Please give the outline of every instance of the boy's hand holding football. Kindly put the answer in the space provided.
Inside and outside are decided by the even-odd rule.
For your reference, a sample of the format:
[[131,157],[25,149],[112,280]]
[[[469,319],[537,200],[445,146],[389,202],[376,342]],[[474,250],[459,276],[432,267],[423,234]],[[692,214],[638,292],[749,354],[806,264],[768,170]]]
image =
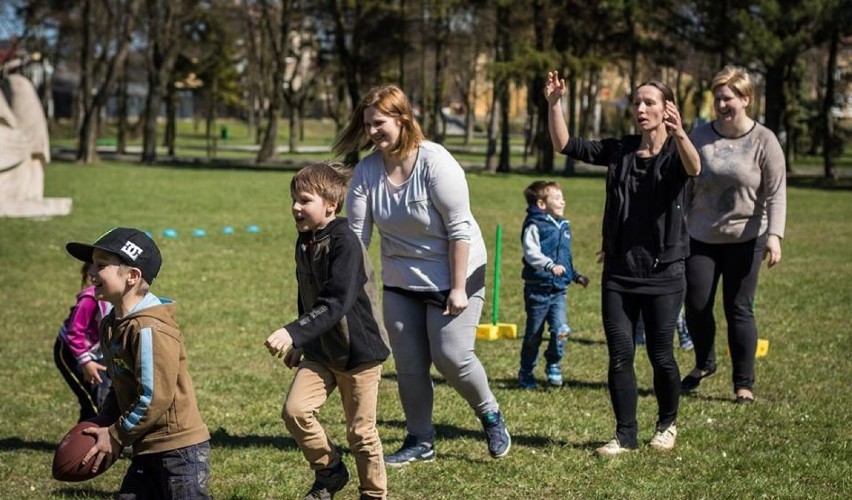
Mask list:
[[101,466],[108,467],[112,464],[119,455],[122,449],[121,444],[116,441],[109,432],[109,427],[92,427],[82,430],[83,433],[93,436],[96,440],[95,444],[89,451],[82,460],[82,464],[85,465],[91,460],[95,460],[92,469],[92,473],[97,473]]

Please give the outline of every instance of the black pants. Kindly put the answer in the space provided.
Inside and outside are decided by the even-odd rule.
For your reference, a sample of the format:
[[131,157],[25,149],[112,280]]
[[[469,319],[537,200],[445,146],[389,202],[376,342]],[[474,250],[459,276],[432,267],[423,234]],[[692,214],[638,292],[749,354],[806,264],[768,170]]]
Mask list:
[[766,235],[743,243],[726,244],[710,244],[691,239],[691,255],[687,261],[687,291],[685,303],[686,321],[695,346],[696,367],[704,371],[716,364],[714,344],[716,331],[716,324],[713,311],[717,286],[721,277],[723,306],[727,324],[728,344],[731,355],[733,371],[732,378],[735,392],[739,389],[752,389],[755,378],[754,372],[756,348],[758,336],[753,307],[761,262],[765,247]]
[[623,448],[637,448],[638,425],[636,419],[638,396],[634,366],[635,348],[633,331],[641,313],[645,326],[646,348],[653,370],[653,384],[658,406],[657,430],[662,431],[676,421],[680,392],[680,373],[673,351],[672,334],[682,302],[683,295],[682,291],[664,295],[650,295],[626,293],[604,289],[602,293],[602,314],[609,355],[608,386],[616,420],[616,437]]
[[78,423],[98,415],[99,409],[109,389],[111,381],[106,372],[101,371],[100,375],[102,380],[102,384],[91,384],[84,381],[82,377],[82,372],[78,367],[77,360],[64,341],[57,337],[54,346],[54,361],[63,378],[78,400],[79,408]]

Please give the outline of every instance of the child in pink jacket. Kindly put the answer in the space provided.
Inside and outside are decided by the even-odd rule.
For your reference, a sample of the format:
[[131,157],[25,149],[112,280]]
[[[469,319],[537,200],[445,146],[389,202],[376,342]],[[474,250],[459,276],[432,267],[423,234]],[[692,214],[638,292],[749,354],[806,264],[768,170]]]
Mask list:
[[101,319],[111,310],[111,304],[95,299],[94,286],[86,286],[88,280],[87,271],[91,264],[85,263],[81,270],[82,277],[81,290],[76,297],[76,304],[71,308],[68,316],[61,326],[54,347],[54,361],[60,373],[77,398],[80,406],[78,422],[90,419],[98,415],[100,407],[109,389],[111,382],[105,367],[101,362],[102,356],[100,351],[98,327]]

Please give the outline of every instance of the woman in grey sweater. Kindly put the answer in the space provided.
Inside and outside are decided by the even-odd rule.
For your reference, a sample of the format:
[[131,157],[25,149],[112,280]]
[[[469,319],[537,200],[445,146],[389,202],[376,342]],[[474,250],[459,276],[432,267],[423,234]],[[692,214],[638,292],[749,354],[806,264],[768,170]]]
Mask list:
[[686,320],[695,345],[696,366],[682,381],[682,392],[694,391],[703,379],[713,375],[717,369],[714,348],[716,327],[713,309],[716,290],[721,277],[724,309],[728,327],[728,342],[733,368],[733,387],[738,405],[752,403],[757,335],[753,306],[761,260],[767,260],[770,269],[781,261],[781,240],[784,235],[786,212],[785,156],[774,133],[748,116],[746,110],[753,100],[754,85],[748,71],[728,65],[715,76],[711,85],[717,119],[694,130],[690,138],[700,154],[702,167],[700,176],[693,179],[688,193],[687,226],[691,238],[690,255],[687,264]]
[[405,415],[408,434],[399,450],[385,457],[386,465],[396,467],[419,461],[433,461],[435,432],[432,420],[434,396],[430,368],[433,364],[474,411],[482,423],[491,456],[498,459],[508,453],[511,441],[496,399],[489,386],[485,371],[474,351],[475,336],[484,300],[486,250],[479,227],[471,212],[464,170],[442,145],[425,140],[405,93],[396,85],[383,85],[370,90],[353,112],[350,122],[335,142],[333,149],[337,155],[364,149],[374,150],[356,165],[346,200],[346,210],[350,226],[368,247],[374,225],[380,234],[384,319],[396,366],[399,395]]

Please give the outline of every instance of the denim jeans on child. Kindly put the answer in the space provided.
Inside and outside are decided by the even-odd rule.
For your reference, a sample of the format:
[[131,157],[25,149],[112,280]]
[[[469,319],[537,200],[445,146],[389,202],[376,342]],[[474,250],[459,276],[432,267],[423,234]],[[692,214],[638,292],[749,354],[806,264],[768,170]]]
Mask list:
[[135,500],[161,498],[180,500],[206,500],[211,498],[208,491],[210,468],[209,462],[210,450],[209,440],[201,443],[165,452],[134,456],[128,469],[116,498],[120,500]]
[[541,345],[545,323],[548,325],[550,334],[547,348],[544,355],[547,365],[559,364],[563,358],[567,335],[570,330],[567,323],[566,301],[567,291],[552,291],[551,287],[524,286],[524,293],[525,308],[527,317],[525,333],[521,351],[520,370],[531,374],[536,364],[539,349]]

